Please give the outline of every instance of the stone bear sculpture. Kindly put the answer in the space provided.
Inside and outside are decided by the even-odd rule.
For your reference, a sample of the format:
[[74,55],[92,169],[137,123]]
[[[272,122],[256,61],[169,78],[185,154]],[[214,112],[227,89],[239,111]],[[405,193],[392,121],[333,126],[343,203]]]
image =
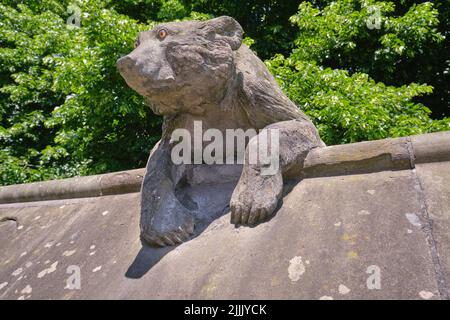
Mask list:
[[[141,191],[141,239],[153,246],[175,245],[187,240],[219,216],[231,211],[231,223],[238,225],[254,225],[264,221],[272,216],[282,195],[283,179],[300,176],[304,159],[311,149],[324,146],[314,125],[283,93],[262,61],[242,42],[243,30],[233,18],[224,16],[207,21],[189,21],[165,23],[157,26],[152,30],[139,33],[134,50],[117,61],[118,69],[128,85],[144,97],[154,113],[164,116],[162,137],[150,154]],[[278,130],[279,152],[279,166],[275,173],[270,175],[261,174],[262,164],[248,162],[248,145],[259,142],[260,134],[249,139],[244,163],[226,164],[175,164],[171,157],[171,151],[174,146],[172,135],[176,129],[183,128],[193,133],[195,121],[200,121],[204,130],[213,128],[225,134],[226,129],[258,130],[265,129]]]

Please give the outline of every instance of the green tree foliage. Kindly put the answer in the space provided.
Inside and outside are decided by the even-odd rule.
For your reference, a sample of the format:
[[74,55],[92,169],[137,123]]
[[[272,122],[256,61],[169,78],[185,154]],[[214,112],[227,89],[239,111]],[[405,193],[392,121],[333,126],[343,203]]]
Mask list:
[[71,27],[65,23],[69,15],[66,10],[69,2],[48,1],[26,1],[18,5],[0,5],[1,24],[0,31],[0,66],[1,70],[0,87],[0,180],[2,184],[26,182],[61,177],[90,174],[144,166],[150,148],[158,139],[160,132],[160,119],[152,114],[141,98],[126,86],[115,68],[116,59],[131,51],[137,32],[148,27],[112,10],[105,9],[100,1],[84,1],[81,10],[81,28]]
[[[450,118],[439,120],[430,120],[430,110],[415,99],[432,92],[433,86],[413,83],[396,87],[377,82],[369,76],[378,72],[383,73],[385,78],[395,77],[398,72],[402,72],[401,64],[403,59],[413,58],[429,45],[443,41],[445,37],[435,28],[438,23],[437,12],[430,3],[414,5],[402,16],[390,16],[396,7],[393,2],[342,0],[321,8],[314,7],[312,3],[305,2],[300,5],[298,13],[291,17],[291,22],[298,27],[299,31],[295,40],[295,48],[288,58],[278,55],[267,62],[267,64],[291,99],[297,103],[316,123],[324,140],[328,144],[346,143],[446,130],[450,130]],[[379,27],[373,26],[374,5],[379,11]],[[345,70],[334,69],[339,66],[345,66]],[[334,68],[325,68],[321,65],[330,65]]]
[[281,86],[291,99],[307,113],[318,127],[322,138],[328,144],[335,144],[387,138],[438,131],[450,130],[450,119],[438,120],[431,120],[429,116],[430,110],[419,103],[413,102],[413,98],[433,91],[430,86],[414,84],[400,87],[387,86],[380,82],[376,82],[365,73],[356,73],[352,75],[343,70],[319,67],[315,62],[299,60],[293,57],[284,58],[281,54],[266,62],[268,67],[275,75]]
[[291,17],[291,22],[301,30],[295,41],[295,52],[298,59],[311,60],[332,68],[347,69],[350,73],[359,72],[367,73],[375,80],[390,85],[399,86],[418,81],[432,85],[435,93],[417,100],[429,106],[435,117],[450,116],[450,51],[449,42],[450,38],[449,23],[450,1],[436,1],[436,3],[420,1],[399,1],[393,2],[368,0],[364,1],[354,0],[341,0],[322,7],[304,1],[300,6],[299,12]]
[[[244,41],[263,58],[272,58],[266,62],[287,94],[312,117],[328,144],[343,143],[443,130],[449,130],[449,119],[431,120],[429,105],[435,114],[446,114],[449,101],[448,64],[448,29],[449,1],[437,1],[432,5],[423,1],[400,0],[394,3],[383,1],[283,1],[269,0],[227,1],[205,0],[33,0],[0,0],[0,185],[19,183],[122,170],[144,166],[151,148],[160,136],[161,117],[153,115],[140,96],[128,88],[116,69],[115,60],[132,50],[135,37],[139,31],[149,29],[157,22],[190,19],[207,19],[214,16],[231,15],[241,23],[249,37]],[[380,6],[382,28],[367,29],[370,5]],[[72,3],[80,8],[80,28],[66,23],[77,12],[68,9]]]

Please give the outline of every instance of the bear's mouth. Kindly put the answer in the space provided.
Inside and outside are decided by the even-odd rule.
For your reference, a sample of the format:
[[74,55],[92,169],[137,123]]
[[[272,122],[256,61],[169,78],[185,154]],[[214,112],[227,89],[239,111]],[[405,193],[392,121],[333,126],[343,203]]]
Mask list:
[[171,78],[173,79],[155,80],[147,80],[145,84],[149,89],[155,90],[166,91],[170,89],[178,89],[182,86],[176,84],[176,83],[175,79]]

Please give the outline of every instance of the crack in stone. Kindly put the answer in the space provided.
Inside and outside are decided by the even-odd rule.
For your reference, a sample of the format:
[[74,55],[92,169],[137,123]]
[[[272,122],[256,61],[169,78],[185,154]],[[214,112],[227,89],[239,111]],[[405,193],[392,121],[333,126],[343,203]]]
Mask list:
[[436,277],[437,285],[440,296],[444,299],[449,300],[448,289],[447,282],[439,256],[436,241],[433,234],[433,221],[430,217],[424,188],[421,181],[416,169],[412,169],[413,175],[420,189],[420,202],[422,203],[421,214],[422,218],[426,221],[422,229],[425,234],[428,246],[429,246]]
[[15,223],[16,228],[17,227],[19,223],[17,218],[16,217],[12,217],[8,216],[6,217],[0,218],[0,225],[4,223],[11,222]]

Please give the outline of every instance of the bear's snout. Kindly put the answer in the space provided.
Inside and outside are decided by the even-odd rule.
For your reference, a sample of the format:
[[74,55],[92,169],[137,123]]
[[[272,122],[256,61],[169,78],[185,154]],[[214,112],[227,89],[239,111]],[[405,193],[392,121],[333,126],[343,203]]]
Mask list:
[[135,90],[142,95],[145,94],[145,89],[143,85],[145,81],[144,77],[141,74],[141,72],[139,72],[136,60],[128,55],[117,60],[116,64],[119,72],[129,86]]
[[122,76],[125,77],[129,71],[130,72],[135,66],[135,62],[132,58],[127,55],[117,60],[116,64],[119,71]]
[[173,71],[168,62],[163,59],[158,59],[156,55],[149,55],[153,59],[132,54],[130,54],[117,60],[117,67],[119,72],[126,81],[129,86],[141,94],[144,94],[150,90],[155,90],[166,89],[174,85],[175,79]]

